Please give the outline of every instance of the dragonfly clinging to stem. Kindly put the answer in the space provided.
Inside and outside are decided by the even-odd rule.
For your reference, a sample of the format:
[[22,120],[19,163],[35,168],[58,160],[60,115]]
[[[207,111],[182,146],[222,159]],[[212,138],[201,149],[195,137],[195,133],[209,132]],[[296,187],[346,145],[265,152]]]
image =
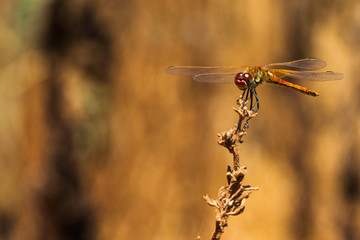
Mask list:
[[287,87],[308,95],[314,96],[318,96],[318,93],[305,87],[289,82],[287,80],[305,80],[318,81],[339,80],[344,78],[344,74],[330,71],[320,72],[314,71],[325,67],[326,63],[322,60],[311,58],[307,58],[288,62],[267,64],[263,66],[215,66],[211,67],[201,66],[172,66],[166,69],[167,73],[179,75],[192,75],[195,81],[210,83],[234,83],[243,93],[241,98],[245,100],[250,100],[250,109],[256,112],[259,110],[259,99],[256,92],[256,87],[264,82],[275,84]]

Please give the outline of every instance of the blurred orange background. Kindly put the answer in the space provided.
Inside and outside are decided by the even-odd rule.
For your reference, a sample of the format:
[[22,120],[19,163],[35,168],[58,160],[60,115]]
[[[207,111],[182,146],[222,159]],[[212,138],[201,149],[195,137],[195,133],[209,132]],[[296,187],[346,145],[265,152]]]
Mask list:
[[249,167],[244,183],[261,188],[247,200],[245,213],[231,218],[222,239],[316,239],[321,240],[360,239],[360,80],[360,2],[353,0],[342,1],[312,0],[278,0],[172,1],[26,0],[2,0],[0,6],[0,239],[197,239],[209,239],[214,229],[215,213],[202,199],[204,193],[216,198],[219,187],[226,184],[226,168],[231,162],[231,155],[216,143],[218,133],[232,128],[238,119],[232,109],[241,92],[232,85],[215,85],[193,82],[190,77],[168,75],[164,71],[169,65],[239,65],[264,64],[313,57],[324,60],[329,64],[326,69],[344,73],[346,77],[340,81],[299,83],[320,93],[319,97],[313,98],[288,89],[265,84],[259,87],[260,109],[258,116],[250,121],[250,128],[241,147],[241,164]]

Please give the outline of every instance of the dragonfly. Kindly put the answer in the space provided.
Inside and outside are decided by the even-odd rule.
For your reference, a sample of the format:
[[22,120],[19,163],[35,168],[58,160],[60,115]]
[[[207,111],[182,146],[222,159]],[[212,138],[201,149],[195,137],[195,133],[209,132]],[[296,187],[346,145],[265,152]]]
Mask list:
[[191,75],[195,81],[207,83],[233,83],[243,92],[241,98],[247,101],[250,100],[250,109],[256,112],[258,112],[260,105],[258,96],[256,90],[257,86],[265,82],[282,86],[293,89],[299,92],[312,96],[319,96],[318,93],[305,87],[289,82],[295,80],[325,81],[334,80],[339,80],[344,78],[344,74],[331,71],[320,72],[315,70],[323,69],[326,65],[326,62],[313,58],[307,58],[298,60],[280,63],[273,63],[262,66],[171,66],[166,69],[166,72],[170,74],[181,75]]

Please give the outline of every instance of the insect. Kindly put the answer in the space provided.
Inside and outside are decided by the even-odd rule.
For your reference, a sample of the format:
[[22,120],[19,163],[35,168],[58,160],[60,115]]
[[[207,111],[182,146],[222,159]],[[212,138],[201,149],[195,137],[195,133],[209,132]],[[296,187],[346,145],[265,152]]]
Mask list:
[[287,81],[290,80],[304,80],[318,81],[339,80],[344,78],[344,74],[330,71],[320,72],[314,71],[325,67],[326,63],[322,60],[311,58],[307,58],[288,62],[267,64],[263,66],[215,66],[211,67],[201,66],[172,66],[166,69],[167,73],[179,75],[192,75],[195,81],[210,83],[229,83],[234,82],[235,84],[243,93],[241,99],[250,100],[250,109],[256,112],[259,110],[259,99],[256,92],[256,87],[264,82],[275,84],[287,87],[308,95],[314,96],[318,96],[318,93],[305,87]]

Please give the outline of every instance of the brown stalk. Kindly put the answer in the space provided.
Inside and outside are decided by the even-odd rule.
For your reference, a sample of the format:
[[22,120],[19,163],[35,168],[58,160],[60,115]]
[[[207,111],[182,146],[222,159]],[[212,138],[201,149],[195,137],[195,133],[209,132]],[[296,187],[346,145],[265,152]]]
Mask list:
[[218,135],[219,139],[218,144],[227,148],[229,152],[233,155],[233,170],[229,165],[226,174],[228,185],[220,188],[218,192],[218,199],[212,199],[207,195],[202,196],[208,204],[216,209],[216,219],[215,230],[210,240],[219,240],[224,232],[224,228],[229,225],[227,223],[229,216],[241,214],[244,210],[246,200],[253,191],[258,190],[258,187],[252,187],[249,185],[243,185],[242,182],[247,171],[246,166],[240,166],[239,147],[239,143],[243,143],[242,138],[246,133],[246,131],[249,127],[248,122],[251,118],[257,116],[255,112],[247,109],[246,104],[248,102],[240,98],[238,101],[238,108],[233,108],[239,115],[239,120],[237,126]]

